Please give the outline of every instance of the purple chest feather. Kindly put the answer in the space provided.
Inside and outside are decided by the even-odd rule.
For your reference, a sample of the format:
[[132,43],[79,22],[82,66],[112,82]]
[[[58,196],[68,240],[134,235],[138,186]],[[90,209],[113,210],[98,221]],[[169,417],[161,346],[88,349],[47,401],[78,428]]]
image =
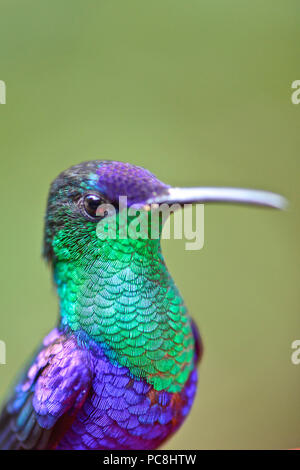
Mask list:
[[[45,340],[42,348],[23,379],[16,388],[14,398],[9,403],[7,408],[10,414],[24,416],[24,408],[29,401],[33,408],[38,427],[51,434],[47,447],[54,449],[155,449],[179,427],[189,412],[196,392],[197,378],[196,367],[191,373],[187,382],[181,392],[171,393],[164,391],[157,391],[145,381],[133,376],[126,367],[122,367],[109,361],[96,343],[89,343],[89,348],[84,347],[84,340],[54,330]],[[26,427],[26,423],[20,422],[20,426]]]
[[104,359],[95,361],[95,375],[89,396],[78,414],[70,429],[58,445],[58,449],[155,449],[171,434],[178,428],[190,410],[196,390],[197,375],[196,370],[191,373],[188,383],[181,393],[170,393],[163,391],[157,392],[146,382],[130,377],[128,369],[114,366]]

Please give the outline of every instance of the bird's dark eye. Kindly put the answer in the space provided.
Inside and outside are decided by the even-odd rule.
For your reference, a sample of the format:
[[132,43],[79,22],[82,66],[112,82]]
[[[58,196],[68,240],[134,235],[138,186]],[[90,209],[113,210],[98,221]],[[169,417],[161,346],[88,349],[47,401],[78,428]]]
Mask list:
[[100,205],[104,202],[100,196],[96,194],[88,194],[84,196],[83,201],[83,208],[85,213],[89,216],[93,218],[97,218],[98,217],[97,210]]

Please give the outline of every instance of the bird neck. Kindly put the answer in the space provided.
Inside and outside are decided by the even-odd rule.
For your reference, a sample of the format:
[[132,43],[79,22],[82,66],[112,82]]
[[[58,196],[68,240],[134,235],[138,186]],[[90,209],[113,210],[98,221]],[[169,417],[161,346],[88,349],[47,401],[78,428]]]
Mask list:
[[159,240],[106,240],[100,251],[90,252],[82,255],[77,260],[61,259],[54,264],[54,276],[59,298],[62,329],[66,327],[75,332],[84,331],[92,341],[96,342],[110,360],[122,366],[127,367],[133,376],[144,378],[157,390],[180,391],[186,382],[193,367],[194,343],[190,320],[184,303],[167,269],[161,252]]

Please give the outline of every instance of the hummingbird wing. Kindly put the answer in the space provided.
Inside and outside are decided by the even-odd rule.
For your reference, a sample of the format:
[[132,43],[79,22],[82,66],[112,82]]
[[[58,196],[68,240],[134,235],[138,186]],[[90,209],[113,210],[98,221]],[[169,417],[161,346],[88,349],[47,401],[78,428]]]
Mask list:
[[196,364],[199,364],[201,360],[203,353],[203,345],[202,341],[197,325],[193,319],[191,319],[191,322],[192,330],[195,342],[195,360]]
[[75,338],[61,333],[54,329],[45,339],[42,348],[15,388],[13,394],[0,414],[0,449],[39,449],[54,448],[60,439],[71,424],[77,412],[83,404],[89,392],[93,375],[88,351],[79,348]]

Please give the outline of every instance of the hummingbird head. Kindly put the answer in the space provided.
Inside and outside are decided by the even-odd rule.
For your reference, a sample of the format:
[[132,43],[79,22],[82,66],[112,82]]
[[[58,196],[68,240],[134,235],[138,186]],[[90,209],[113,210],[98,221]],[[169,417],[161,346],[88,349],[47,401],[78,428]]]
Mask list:
[[147,211],[151,204],[158,207],[163,204],[182,206],[185,204],[219,202],[240,203],[272,207],[282,209],[287,204],[283,197],[270,192],[238,188],[207,187],[185,188],[174,188],[160,181],[149,171],[141,167],[117,161],[99,160],[94,160],[75,165],[64,171],[54,180],[50,189],[46,216],[43,253],[46,260],[51,261],[64,257],[77,259],[92,246],[97,249],[97,238],[99,249],[103,244],[103,240],[97,236],[96,229],[97,224],[109,215],[108,206],[113,207],[118,218],[120,197],[126,197],[127,208],[133,206],[138,209]]

